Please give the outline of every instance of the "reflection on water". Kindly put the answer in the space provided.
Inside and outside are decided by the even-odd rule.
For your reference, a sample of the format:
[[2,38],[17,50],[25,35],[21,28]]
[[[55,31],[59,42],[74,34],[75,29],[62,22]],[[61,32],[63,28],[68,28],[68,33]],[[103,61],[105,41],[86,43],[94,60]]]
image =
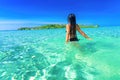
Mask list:
[[[51,66],[49,70],[48,68],[48,73],[46,74],[49,74],[45,77],[47,77],[47,80],[58,80],[56,79],[61,80],[70,80],[68,79],[72,80],[70,79],[75,80],[93,80],[94,76],[100,73],[98,72],[97,71],[94,67],[87,64],[87,62],[86,62],[81,59],[78,59],[83,57],[82,56],[83,53],[79,50],[81,47],[78,43],[72,43],[69,45],[68,43],[65,48],[66,48],[65,53],[67,54],[62,55],[66,58],[62,61],[59,61],[58,63]],[[77,58],[76,59],[76,54],[77,56],[77,57],[79,56],[79,58]]]

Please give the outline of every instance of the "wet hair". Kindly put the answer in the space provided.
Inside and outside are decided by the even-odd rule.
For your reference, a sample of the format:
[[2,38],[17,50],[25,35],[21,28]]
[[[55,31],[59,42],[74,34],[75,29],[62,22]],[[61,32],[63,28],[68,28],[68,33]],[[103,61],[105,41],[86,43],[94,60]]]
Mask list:
[[70,24],[71,28],[70,29],[70,33],[75,35],[76,33],[76,19],[75,14],[72,13],[68,15],[68,23]]

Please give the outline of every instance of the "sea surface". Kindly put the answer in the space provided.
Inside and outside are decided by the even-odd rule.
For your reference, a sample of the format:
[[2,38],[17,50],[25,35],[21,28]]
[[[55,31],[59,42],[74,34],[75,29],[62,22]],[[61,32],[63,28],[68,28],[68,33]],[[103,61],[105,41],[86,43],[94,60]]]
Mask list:
[[86,39],[78,33],[77,33],[79,40],[80,38],[79,42],[73,42],[65,43],[65,37],[66,31],[65,33],[65,28],[61,29],[49,29],[41,30],[21,31],[16,31],[18,30],[10,31],[0,31],[0,80],[120,80],[120,27],[114,26],[112,27],[108,27],[90,28],[86,28],[82,29],[88,36],[92,38],[92,40],[88,40]]

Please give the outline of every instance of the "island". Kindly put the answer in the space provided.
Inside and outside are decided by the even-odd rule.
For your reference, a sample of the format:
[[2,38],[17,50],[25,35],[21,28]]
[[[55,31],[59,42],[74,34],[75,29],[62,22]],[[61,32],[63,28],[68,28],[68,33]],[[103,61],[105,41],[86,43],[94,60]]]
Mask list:
[[[64,24],[47,24],[45,25],[33,27],[22,27],[17,29],[20,30],[37,30],[48,29],[52,29],[61,28],[65,28],[66,25]],[[79,25],[81,29],[82,28],[98,28],[100,26],[98,25]]]

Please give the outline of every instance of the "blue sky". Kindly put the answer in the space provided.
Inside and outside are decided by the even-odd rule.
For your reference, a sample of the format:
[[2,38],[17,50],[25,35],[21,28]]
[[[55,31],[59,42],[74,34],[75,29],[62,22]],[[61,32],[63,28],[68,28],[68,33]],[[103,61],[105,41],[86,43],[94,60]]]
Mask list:
[[119,20],[120,22],[120,8],[119,3],[120,5],[120,0],[0,0],[0,30],[6,30],[17,29],[18,27],[33,26],[37,26],[41,24],[64,23],[66,24],[67,22],[67,15],[70,13],[75,13],[77,18],[77,23],[84,24],[92,24],[109,25],[120,25]]

